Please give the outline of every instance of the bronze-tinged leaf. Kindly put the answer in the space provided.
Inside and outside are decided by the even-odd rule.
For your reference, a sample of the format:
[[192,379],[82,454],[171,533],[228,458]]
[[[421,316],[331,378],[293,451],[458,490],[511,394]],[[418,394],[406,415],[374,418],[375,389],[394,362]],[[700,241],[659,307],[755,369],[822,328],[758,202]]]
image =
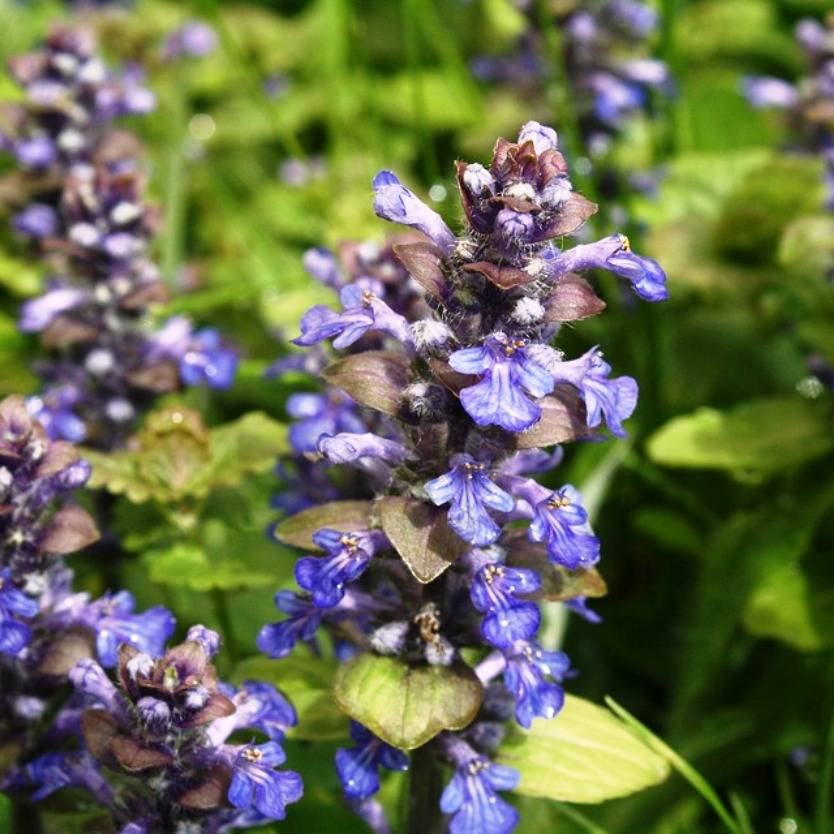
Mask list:
[[480,261],[462,266],[465,271],[481,274],[494,285],[500,289],[505,290],[526,284],[536,280],[536,276],[516,267],[497,265],[487,261]]
[[97,163],[117,162],[129,158],[137,158],[144,155],[144,148],[136,135],[127,130],[108,130],[95,151],[95,159]]
[[82,714],[81,721],[82,731],[85,743],[92,755],[98,759],[107,759],[109,755],[111,742],[119,733],[116,721],[109,713],[101,709],[89,709]]
[[572,273],[568,273],[560,279],[551,293],[544,299],[543,304],[545,311],[545,320],[552,322],[567,322],[574,321],[597,315],[605,309],[606,305],[604,301],[598,297],[590,285],[584,278]]
[[518,213],[538,213],[543,210],[540,205],[534,201],[526,198],[500,195],[491,198],[490,202]]
[[182,725],[188,727],[194,727],[199,726],[219,718],[226,717],[235,713],[236,709],[234,704],[230,699],[218,692],[213,692],[205,706]]
[[448,390],[458,397],[461,390],[476,384],[479,380],[479,376],[470,374],[464,374],[454,370],[446,361],[436,358],[430,358],[429,363],[432,372],[438,381]]
[[447,510],[413,498],[389,496],[377,500],[377,505],[383,530],[415,578],[422,583],[429,583],[438,577],[467,550],[468,546],[448,525]]
[[231,774],[227,768],[218,767],[213,769],[206,780],[182,794],[178,800],[178,804],[186,808],[202,810],[210,810],[217,807],[225,802],[231,778]]
[[540,420],[527,431],[515,436],[515,444],[518,449],[525,449],[548,446],[593,437],[596,433],[594,429],[589,429],[586,423],[585,408],[576,391],[570,386],[557,386],[556,393],[537,400],[542,412]]
[[598,205],[578,194],[572,193],[559,208],[557,212],[549,222],[543,225],[531,242],[541,242],[552,238],[570,234],[578,229],[586,221],[598,211]]
[[40,478],[58,473],[80,458],[78,452],[74,445],[68,442],[62,441],[55,441],[50,444],[44,457],[39,463],[35,473],[35,477]]
[[597,598],[607,595],[607,587],[605,581],[595,568],[571,570],[550,561],[544,544],[530,541],[524,530],[513,530],[501,541],[507,550],[507,564],[512,567],[534,570],[540,576],[542,583],[540,590],[528,596],[533,600],[563,601],[581,597]]
[[440,249],[430,242],[415,242],[403,244],[394,244],[393,249],[394,253],[403,266],[428,294],[441,301],[448,297],[449,287],[441,266],[444,256]]
[[399,415],[403,391],[409,383],[409,360],[402,354],[391,351],[369,351],[348,356],[330,365],[322,371],[323,378],[329,383],[342,389],[357,402],[392,416]]
[[76,552],[98,540],[100,535],[95,523],[91,516],[84,510],[77,506],[70,506],[59,509],[52,517],[38,545],[39,552],[62,555]]
[[42,333],[42,341],[45,346],[52,348],[60,348],[93,341],[98,334],[97,328],[87,323],[75,319],[68,315],[59,315],[53,321]]
[[177,390],[180,382],[179,370],[174,362],[162,361],[133,373],[129,377],[130,383],[136,387],[157,393],[165,393]]
[[319,550],[312,539],[313,534],[324,527],[347,532],[369,529],[374,526],[372,522],[373,505],[368,501],[337,501],[309,508],[282,520],[275,528],[274,535],[281,542],[301,548]]
[[339,667],[334,684],[335,699],[342,710],[386,742],[400,749],[408,750],[420,747],[442,731],[463,729],[474,720],[483,700],[483,686],[471,668],[461,663],[450,666],[410,666],[402,660],[365,653],[355,657]]
[[51,641],[38,666],[39,673],[52,676],[66,676],[79,660],[95,657],[95,650],[94,641],[91,632],[81,629],[64,631],[56,639]]
[[[11,395],[0,400],[0,421],[7,426],[14,436],[19,437],[32,430],[34,426],[37,426],[28,410],[25,399],[19,395]],[[0,434],[0,443],[4,446],[7,441]]]
[[112,738],[109,746],[111,751],[120,765],[127,771],[136,772],[158,767],[162,767],[174,761],[174,757],[165,751],[144,747],[132,739],[125,736],[117,735]]
[[170,298],[170,291],[166,285],[161,281],[150,281],[140,286],[132,292],[122,297],[119,302],[120,307],[127,310],[141,309],[151,304],[167,302]]

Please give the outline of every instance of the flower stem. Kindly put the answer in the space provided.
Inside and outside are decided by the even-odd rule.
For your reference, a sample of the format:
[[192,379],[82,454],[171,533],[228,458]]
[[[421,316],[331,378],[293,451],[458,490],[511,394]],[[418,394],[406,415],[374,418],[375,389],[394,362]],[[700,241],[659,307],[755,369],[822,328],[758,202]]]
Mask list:
[[435,745],[427,744],[413,751],[411,755],[408,812],[406,834],[438,834],[442,831],[443,821],[439,806],[442,784],[440,765]]

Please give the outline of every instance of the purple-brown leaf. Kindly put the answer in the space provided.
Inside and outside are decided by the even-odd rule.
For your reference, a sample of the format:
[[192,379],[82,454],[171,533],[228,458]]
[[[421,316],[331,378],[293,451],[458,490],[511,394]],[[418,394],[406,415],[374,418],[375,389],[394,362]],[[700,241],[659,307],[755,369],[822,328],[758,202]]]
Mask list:
[[415,578],[422,583],[429,583],[439,576],[457,559],[465,552],[468,546],[448,525],[446,510],[437,508],[421,500],[404,497],[387,496],[380,499],[377,503],[383,530]]
[[575,390],[570,386],[557,386],[556,393],[537,400],[542,412],[539,421],[528,430],[514,437],[517,449],[529,449],[589,438],[595,436],[595,431],[587,427],[585,407]]
[[403,391],[408,384],[409,370],[409,363],[406,357],[402,354],[391,351],[370,351],[348,356],[330,365],[322,371],[323,378],[329,383],[342,389],[357,402],[392,416],[399,415]]
[[90,515],[84,510],[77,506],[69,506],[58,510],[50,521],[39,543],[39,551],[43,553],[58,554],[62,555],[76,552],[98,540],[100,535],[95,523]]
[[474,272],[482,275],[494,285],[499,288],[505,290],[526,284],[536,280],[536,276],[512,266],[500,266],[487,261],[481,261],[464,265],[463,270],[470,272]]
[[444,257],[440,249],[428,242],[415,242],[403,244],[395,244],[393,248],[395,255],[412,277],[430,295],[441,301],[448,297],[449,287],[441,267]]
[[546,313],[545,320],[552,322],[567,322],[579,320],[596,315],[602,312],[606,306],[604,301],[597,296],[590,285],[584,278],[572,273],[569,273],[560,278],[552,292],[544,299],[543,304]]
[[560,207],[552,219],[541,227],[531,242],[541,242],[552,238],[570,234],[575,231],[586,221],[597,212],[598,208],[596,204],[579,194],[572,193]]

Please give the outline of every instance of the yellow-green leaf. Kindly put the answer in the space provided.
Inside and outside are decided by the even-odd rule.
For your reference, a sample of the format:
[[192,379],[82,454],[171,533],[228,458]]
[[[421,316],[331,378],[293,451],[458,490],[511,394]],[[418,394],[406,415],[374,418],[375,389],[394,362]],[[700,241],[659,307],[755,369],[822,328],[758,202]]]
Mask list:
[[624,723],[607,710],[581,698],[568,695],[563,709],[555,719],[535,719],[530,730],[514,729],[500,748],[499,761],[520,771],[521,779],[516,791],[522,795],[579,803],[597,803],[631,794],[662,782],[670,772],[668,764],[630,731]]
[[471,669],[463,664],[448,666],[411,666],[398,659],[366,653],[355,657],[339,668],[334,685],[335,698],[340,707],[352,718],[369,729],[392,746],[406,750],[420,747],[443,730],[459,730],[471,723],[481,705],[483,694],[482,685]]

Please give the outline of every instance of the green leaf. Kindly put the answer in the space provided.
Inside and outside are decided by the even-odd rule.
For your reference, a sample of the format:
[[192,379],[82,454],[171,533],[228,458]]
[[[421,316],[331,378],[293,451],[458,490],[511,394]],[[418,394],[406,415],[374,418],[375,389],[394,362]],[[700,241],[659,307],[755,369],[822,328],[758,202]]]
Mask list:
[[483,695],[482,685],[471,669],[463,664],[448,666],[411,666],[397,659],[366,653],[354,658],[340,667],[334,685],[335,698],[340,707],[352,718],[370,729],[387,743],[404,750],[420,747],[443,730],[459,730],[471,724],[480,707]]
[[237,486],[249,474],[268,471],[274,466],[276,456],[287,449],[287,426],[272,419],[260,412],[251,412],[231,423],[210,430],[211,469],[211,486]]
[[281,521],[275,528],[275,536],[279,541],[305,549],[318,549],[312,540],[313,533],[323,528],[331,528],[347,532],[360,529],[366,529],[372,526],[371,516],[373,507],[370,501],[337,501],[304,510]]
[[670,772],[667,763],[634,735],[622,722],[607,710],[581,698],[567,695],[563,709],[555,719],[535,719],[529,732],[515,727],[500,748],[498,761],[519,771],[521,780],[516,792],[528,796],[580,803],[596,803],[631,794],[662,782]]
[[797,649],[805,651],[816,651],[834,645],[834,588],[821,588],[811,582],[796,564],[780,564],[772,566],[753,591],[744,610],[743,621],[748,631],[755,636],[775,638]]
[[28,260],[20,260],[0,252],[0,287],[9,291],[12,295],[22,298],[27,298],[38,294],[41,289],[42,282],[39,270],[32,259]]
[[797,218],[787,226],[781,239],[778,252],[778,261],[798,274],[809,273],[820,278],[824,277],[834,259],[834,218],[829,215],[812,215]]
[[782,233],[797,216],[815,211],[824,200],[822,169],[821,161],[813,157],[775,156],[759,167],[751,171],[728,196],[724,203],[713,232],[716,251],[726,256],[754,264],[768,263],[775,260]]
[[270,682],[281,690],[290,700],[297,711],[299,723],[287,733],[292,738],[306,741],[339,740],[348,738],[348,723],[346,717],[333,699],[332,685],[338,666],[335,662],[321,658],[293,656],[276,661],[263,657],[250,658],[240,663],[233,672],[232,681],[238,685],[248,679]]
[[247,475],[266,471],[273,465],[276,455],[286,448],[286,427],[259,412],[247,414],[233,422],[207,431],[198,413],[182,407],[162,408],[149,415],[131,450],[107,454],[86,449],[83,453],[93,467],[90,487],[105,487],[110,493],[123,494],[136,504],[151,500],[166,504],[194,497],[205,498],[213,489],[239,485]]
[[142,555],[142,559],[147,568],[149,578],[154,582],[166,585],[180,586],[184,585],[197,591],[220,590],[230,590],[251,587],[267,587],[273,584],[272,574],[252,570],[241,560],[229,558],[219,559],[210,557],[206,550],[196,544],[184,542],[169,547],[149,551]]
[[737,475],[765,478],[781,470],[804,462],[827,452],[834,444],[834,436],[829,415],[823,405],[796,397],[774,397],[741,404],[726,412],[704,407],[690,414],[675,418],[659,429],[647,442],[649,458],[662,465],[727,470]]

